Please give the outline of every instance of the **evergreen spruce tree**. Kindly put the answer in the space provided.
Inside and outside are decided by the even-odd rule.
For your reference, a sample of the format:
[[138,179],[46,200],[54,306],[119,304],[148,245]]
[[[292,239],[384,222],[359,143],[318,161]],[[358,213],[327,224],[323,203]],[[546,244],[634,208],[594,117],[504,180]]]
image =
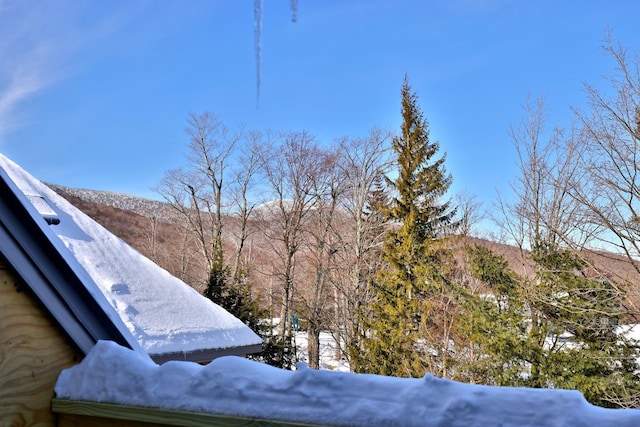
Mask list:
[[395,195],[385,213],[389,228],[386,236],[382,255],[386,265],[372,285],[374,301],[365,319],[366,331],[360,363],[354,367],[356,371],[398,376],[423,376],[426,371],[442,373],[446,366],[445,355],[448,330],[446,313],[439,312],[438,302],[449,285],[446,275],[446,257],[442,242],[445,229],[452,226],[455,211],[449,203],[441,201],[452,181],[444,166],[445,155],[438,157],[439,143],[430,141],[428,125],[419,108],[417,96],[411,89],[406,76],[401,91],[402,105],[401,112],[403,121],[400,134],[393,139],[392,146],[397,156],[398,177],[389,183]]
[[537,382],[531,385],[545,387],[551,384],[555,387],[581,390],[587,400],[596,405],[617,407],[626,406],[625,402],[636,401],[640,390],[637,359],[639,355],[637,344],[616,332],[623,315],[622,301],[625,291],[624,284],[615,284],[608,278],[584,273],[590,271],[585,261],[574,252],[551,244],[537,244],[531,253],[537,267],[537,282],[539,290],[531,304],[538,310],[547,334],[546,355],[539,368]]
[[474,381],[493,385],[577,389],[593,404],[610,407],[636,406],[639,389],[637,363],[638,349],[635,343],[616,333],[616,328],[621,316],[621,286],[604,279],[585,274],[586,264],[574,252],[551,245],[539,245],[535,247],[532,254],[537,273],[533,281],[518,277],[510,270],[506,261],[485,248],[476,246],[470,250],[471,274],[488,285],[488,292],[484,295],[466,295],[464,324],[471,341],[478,346],[481,356],[466,367]]
[[294,361],[294,354],[290,338],[284,338],[288,341],[282,341],[274,331],[274,327],[269,320],[270,316],[268,310],[262,308],[258,299],[253,298],[250,284],[246,282],[245,275],[240,272],[235,281],[231,279],[229,269],[224,265],[223,254],[220,244],[216,250],[204,296],[215,302],[244,323],[263,339],[263,348],[261,354],[249,355],[251,359],[258,360],[276,367],[292,369]]
[[227,309],[228,301],[226,301],[227,296],[229,272],[224,263],[222,247],[219,241],[214,249],[213,260],[209,273],[207,285],[204,292],[204,296],[226,309]]
[[228,299],[231,304],[231,308],[230,312],[246,324],[263,339],[263,344],[262,353],[249,356],[252,360],[257,360],[276,367],[287,369],[293,368],[295,361],[295,354],[292,341],[290,335],[286,335],[283,341],[275,331],[275,327],[270,320],[271,317],[268,309],[262,307],[260,299],[253,297],[251,293],[251,284],[246,282],[246,277],[241,271],[237,279],[230,290]]
[[487,286],[481,293],[475,294],[469,291],[465,292],[463,299],[464,314],[461,319],[462,329],[471,344],[466,353],[474,354],[460,370],[465,371],[466,380],[475,383],[502,386],[524,386],[527,380],[531,360],[538,360],[542,358],[539,342],[528,333],[529,327],[524,289],[521,278],[511,270],[507,261],[501,256],[495,254],[486,247],[475,245],[468,249],[469,269],[470,275]]
[[[382,173],[378,173],[374,179],[374,184],[373,189],[369,195],[367,200],[366,207],[365,206],[367,216],[375,223],[383,224],[385,215],[388,210],[389,203],[388,190],[385,180],[385,176]],[[372,232],[378,231],[377,229]]]

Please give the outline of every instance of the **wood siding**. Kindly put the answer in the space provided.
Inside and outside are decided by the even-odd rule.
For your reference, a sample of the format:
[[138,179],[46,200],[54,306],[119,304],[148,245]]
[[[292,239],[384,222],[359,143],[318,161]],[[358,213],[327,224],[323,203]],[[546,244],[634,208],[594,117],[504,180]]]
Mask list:
[[54,426],[56,422],[55,417],[50,408],[54,386],[60,371],[77,363],[81,357],[81,353],[39,303],[5,266],[4,260],[0,259],[0,426],[33,427]]

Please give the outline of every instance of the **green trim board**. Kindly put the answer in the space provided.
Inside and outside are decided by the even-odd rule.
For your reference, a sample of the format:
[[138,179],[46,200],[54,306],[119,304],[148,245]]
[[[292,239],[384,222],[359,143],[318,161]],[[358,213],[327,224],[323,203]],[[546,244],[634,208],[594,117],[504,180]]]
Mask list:
[[97,417],[125,421],[149,423],[157,425],[194,427],[322,427],[327,425],[315,424],[308,424],[285,421],[261,419],[185,411],[177,411],[165,409],[133,406],[82,401],[75,401],[53,398],[51,406],[53,412],[58,414],[75,415],[82,416],[88,420],[92,417]]

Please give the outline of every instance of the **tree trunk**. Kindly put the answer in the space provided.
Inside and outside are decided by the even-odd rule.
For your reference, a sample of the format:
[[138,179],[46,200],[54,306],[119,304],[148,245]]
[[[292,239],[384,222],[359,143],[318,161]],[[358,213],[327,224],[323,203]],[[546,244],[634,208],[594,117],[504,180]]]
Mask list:
[[320,369],[320,329],[316,322],[309,322],[307,336],[308,334],[308,366],[313,369]]

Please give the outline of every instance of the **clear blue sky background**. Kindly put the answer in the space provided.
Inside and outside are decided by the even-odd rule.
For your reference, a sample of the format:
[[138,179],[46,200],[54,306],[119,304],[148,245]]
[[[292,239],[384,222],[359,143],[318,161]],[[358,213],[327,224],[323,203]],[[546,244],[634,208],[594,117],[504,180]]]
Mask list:
[[553,124],[568,124],[571,106],[584,107],[583,81],[607,87],[601,76],[613,74],[613,63],[600,49],[606,28],[611,28],[614,38],[635,51],[640,50],[640,1],[553,0],[298,0],[298,22],[291,22],[290,0],[263,0],[261,104],[256,109],[256,57],[254,47],[254,9],[252,0],[153,1],[133,0],[0,0],[0,151],[42,180],[63,185],[158,197],[152,190],[167,170],[183,165],[186,142],[184,127],[188,111],[216,113],[230,128],[308,131],[325,143],[342,136],[364,136],[372,126],[398,130],[400,123],[400,86],[406,72],[431,128],[431,134],[448,154],[447,166],[454,178],[453,191],[468,191],[489,208],[498,190],[507,196],[515,171],[515,153],[506,131],[524,117],[521,107],[528,95],[547,97]]

